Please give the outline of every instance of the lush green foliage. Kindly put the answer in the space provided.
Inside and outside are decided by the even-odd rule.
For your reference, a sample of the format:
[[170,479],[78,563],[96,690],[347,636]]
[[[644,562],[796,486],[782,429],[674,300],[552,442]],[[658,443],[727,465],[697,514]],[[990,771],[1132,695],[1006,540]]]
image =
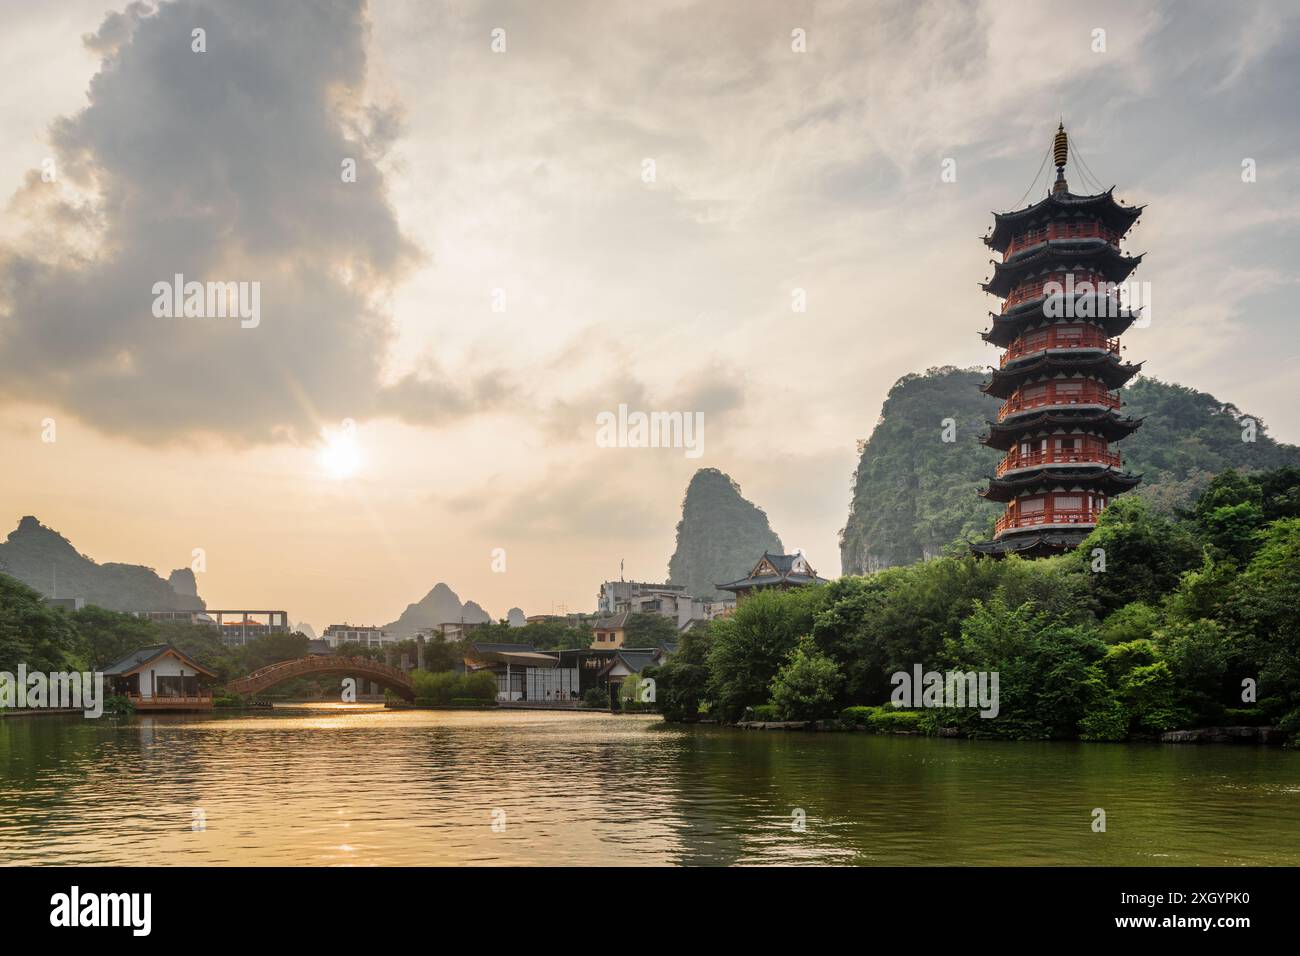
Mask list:
[[629,616],[626,623],[624,647],[633,648],[654,648],[666,643],[675,643],[678,639],[678,631],[673,619],[659,614],[647,613],[634,613]]
[[999,712],[986,718],[975,708],[928,708],[900,719],[905,727],[948,728],[970,736],[1115,740],[1154,736],[1165,730],[1225,723],[1273,724],[1300,734],[1300,469],[1287,468],[1253,474],[1225,473],[1212,480],[1192,507],[1170,516],[1137,498],[1121,499],[1106,511],[1094,532],[1075,552],[1043,561],[947,556],[795,591],[760,593],[742,603],[734,615],[688,635],[678,656],[655,672],[662,709],[669,719],[691,718],[707,709],[729,722],[765,707],[786,719],[814,719],[851,707],[887,705],[897,672],[998,673]]
[[746,599],[730,617],[715,620],[711,627],[713,638],[709,652],[709,669],[711,677],[711,695],[722,718],[729,721],[737,721],[746,708],[768,702],[771,682],[802,636],[810,632],[815,612],[820,606],[825,592],[824,586],[780,592],[761,592]]
[[811,637],[803,637],[779,669],[770,686],[772,703],[780,720],[793,721],[819,719],[832,713],[844,678],[839,664],[818,649]]
[[572,624],[565,620],[545,620],[526,624],[521,627],[512,627],[503,620],[476,628],[470,632],[467,641],[491,643],[507,643],[528,644],[539,650],[551,650],[563,648],[588,648],[592,641],[592,628],[586,624]]
[[682,635],[677,652],[662,665],[646,668],[642,675],[656,680],[656,705],[668,720],[682,721],[697,719],[709,693],[710,676],[708,658],[713,639],[712,629],[708,628],[694,628]]
[[925,731],[923,711],[903,709],[891,705],[879,706],[855,705],[843,709],[839,715],[842,722],[851,725],[861,725],[876,733],[920,733]]
[[490,672],[482,671],[467,674],[460,674],[450,671],[437,672],[415,669],[410,674],[415,689],[416,703],[431,706],[450,706],[458,699],[471,699],[477,702],[495,701],[497,693],[496,677]]

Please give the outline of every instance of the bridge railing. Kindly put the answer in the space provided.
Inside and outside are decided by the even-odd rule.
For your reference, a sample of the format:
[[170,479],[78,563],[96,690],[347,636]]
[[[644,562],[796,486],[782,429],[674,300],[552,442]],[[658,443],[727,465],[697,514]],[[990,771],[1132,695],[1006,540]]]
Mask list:
[[358,657],[306,657],[267,665],[231,682],[228,686],[234,688],[252,686],[269,676],[285,679],[296,674],[307,674],[341,670],[355,670],[358,674],[388,677],[403,686],[411,686],[410,676],[399,668],[380,662]]

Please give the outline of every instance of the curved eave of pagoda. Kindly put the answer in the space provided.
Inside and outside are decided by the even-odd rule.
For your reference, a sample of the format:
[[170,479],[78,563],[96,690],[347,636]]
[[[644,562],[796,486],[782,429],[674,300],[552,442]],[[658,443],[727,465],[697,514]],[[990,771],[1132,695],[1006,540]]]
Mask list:
[[1143,422],[1142,418],[1121,418],[1112,409],[1099,412],[1087,412],[1074,414],[1046,411],[1022,418],[1014,422],[987,421],[990,430],[979,438],[982,445],[1002,451],[1007,451],[1026,434],[1049,434],[1068,433],[1076,429],[1091,430],[1108,442],[1121,440],[1136,431]]
[[1026,557],[1042,557],[1066,552],[1078,546],[1091,530],[1091,524],[1086,528],[1045,532],[1042,527],[1006,528],[998,538],[990,542],[974,543],[970,545],[972,551],[997,558],[1013,554]]
[[1055,194],[1049,193],[1047,197],[1021,210],[1001,213],[993,211],[994,229],[982,239],[990,248],[1000,253],[1005,251],[1014,235],[1036,221],[1051,221],[1059,218],[1087,215],[1115,230],[1122,236],[1142,214],[1143,206],[1132,207],[1120,204],[1113,198],[1114,186],[1102,193],[1082,197],[1069,193]]
[[979,334],[985,341],[999,347],[1005,347],[1021,335],[1029,324],[1036,321],[1051,323],[1090,324],[1103,328],[1108,337],[1116,337],[1127,331],[1138,318],[1138,314],[1126,308],[1116,310],[1112,316],[1109,309],[1093,310],[1104,313],[1098,316],[1061,317],[1045,315],[1045,298],[1039,298],[1027,307],[1003,314],[991,313],[993,323],[992,328]]
[[1052,376],[1042,381],[1048,383],[1059,380],[1054,377],[1059,373],[1079,374],[1091,377],[1113,389],[1121,387],[1139,373],[1143,363],[1132,364],[1124,363],[1113,353],[1103,348],[1087,349],[1071,348],[1068,352],[1058,353],[1047,352],[1035,359],[1031,356],[1027,360],[992,370],[992,380],[980,385],[981,391],[990,396],[1004,399],[1009,397],[1020,387],[1035,380],[1040,376]]
[[1021,282],[1037,272],[1051,272],[1070,271],[1076,266],[1081,270],[1085,268],[1101,274],[1110,282],[1118,283],[1126,279],[1141,262],[1144,254],[1128,257],[1107,242],[1096,242],[1089,245],[1047,245],[1027,255],[1015,257],[1009,262],[994,262],[994,274],[990,281],[980,284],[984,291],[1004,298]]
[[1118,471],[1107,466],[1081,467],[1074,465],[1059,467],[1047,466],[1000,478],[987,478],[988,486],[978,492],[981,497],[991,501],[1007,503],[1025,494],[1050,491],[1061,488],[1100,491],[1110,496],[1129,491],[1140,483],[1141,475]]

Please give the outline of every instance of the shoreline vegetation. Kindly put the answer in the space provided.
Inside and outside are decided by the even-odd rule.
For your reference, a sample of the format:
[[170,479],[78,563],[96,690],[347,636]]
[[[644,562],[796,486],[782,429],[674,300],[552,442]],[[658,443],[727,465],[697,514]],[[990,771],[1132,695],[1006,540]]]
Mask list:
[[[1300,467],[1245,474],[1230,470],[1216,476],[1192,506],[1167,516],[1135,496],[1112,502],[1087,540],[1072,553],[1035,561],[975,557],[956,544],[946,556],[819,585],[754,594],[729,615],[688,629],[672,658],[640,675],[654,680],[655,704],[619,698],[624,712],[658,711],[667,721],[753,727],[777,724],[830,729],[834,723],[876,732],[1025,740],[1146,741],[1251,740],[1296,744],[1300,731]],[[213,629],[174,622],[156,622],[92,606],[73,611],[49,607],[37,591],[0,573],[0,670],[93,671],[141,646],[167,641],[217,674],[221,684],[268,664],[304,656],[309,642],[303,634],[270,634],[240,647],[226,647]],[[465,709],[493,706],[497,687],[491,673],[456,674],[452,667],[465,648],[454,643],[426,645],[426,669],[412,672],[418,707]],[[997,676],[998,707],[939,707],[928,699],[894,707],[894,677],[917,670]],[[255,701],[218,693],[213,712],[258,708],[272,700],[339,700],[338,683],[302,677]],[[551,646],[590,645],[589,629],[535,625],[509,633],[505,623],[485,626],[476,638],[534,630],[526,639]],[[376,658],[416,654],[410,640],[385,649],[344,646],[335,653]],[[629,634],[629,647],[657,643],[659,633]],[[595,713],[610,698],[594,687],[586,704]]]
[[[1112,502],[1087,540],[1071,553],[1034,561],[974,557],[954,546],[946,556],[812,587],[758,593],[742,602],[734,614],[683,634],[677,655],[644,675],[655,679],[658,705],[667,720],[768,728],[827,728],[849,710],[867,731],[994,739],[1180,742],[1238,740],[1296,743],[1300,730],[1300,469],[1288,467],[1249,475],[1229,470],[1215,477],[1191,507],[1165,516],[1135,496]],[[920,666],[929,671],[1000,676],[1000,708],[991,720],[975,709],[934,706],[905,711],[892,706],[893,677]]]

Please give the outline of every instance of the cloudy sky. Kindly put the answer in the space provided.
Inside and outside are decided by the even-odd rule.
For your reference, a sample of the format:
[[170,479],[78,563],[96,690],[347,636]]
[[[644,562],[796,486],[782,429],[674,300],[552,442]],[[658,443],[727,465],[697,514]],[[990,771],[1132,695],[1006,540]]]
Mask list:
[[[95,559],[180,568],[205,549],[200,591],[213,606],[281,607],[311,624],[387,622],[439,580],[494,611],[590,610],[601,579],[664,577],[685,484],[698,466],[724,469],[823,574],[836,574],[857,441],[869,435],[888,387],[906,372],[992,360],[978,333],[995,302],[977,288],[989,272],[988,213],[1022,204],[1060,116],[1092,173],[1129,202],[1149,205],[1128,246],[1148,256],[1134,278],[1151,283],[1153,323],[1125,340],[1150,374],[1208,391],[1259,417],[1279,440],[1300,442],[1295,384],[1300,131],[1295,120],[1300,34],[1291,4],[1004,2],[431,2],[427,0],[197,0],[105,7],[103,0],[8,5],[0,48],[0,430],[0,524],[33,513]],[[704,450],[598,448],[595,416],[618,407],[705,413]],[[188,280],[260,283],[260,321],[155,316],[153,285],[181,273]]]

